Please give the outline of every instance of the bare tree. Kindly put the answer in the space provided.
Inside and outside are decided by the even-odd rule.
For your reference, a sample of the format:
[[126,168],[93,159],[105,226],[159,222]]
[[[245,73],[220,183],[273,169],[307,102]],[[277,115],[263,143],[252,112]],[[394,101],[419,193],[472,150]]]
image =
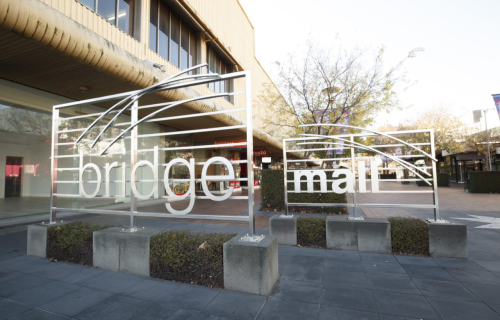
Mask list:
[[267,113],[262,116],[268,130],[277,138],[282,138],[279,134],[318,133],[332,134],[338,132],[336,128],[297,128],[302,124],[331,123],[343,123],[348,116],[352,125],[366,125],[372,122],[374,115],[378,112],[391,110],[399,106],[397,94],[397,88],[406,83],[406,74],[402,67],[407,59],[415,57],[416,53],[424,49],[418,48],[413,50],[395,66],[386,71],[383,64],[383,47],[372,55],[368,49],[357,49],[350,51],[346,51],[340,48],[335,51],[321,49],[309,42],[306,46],[306,50],[302,59],[292,55],[286,63],[276,62],[278,69],[277,76],[273,78],[280,92],[277,92],[271,84],[266,84],[262,93],[258,98],[259,102],[267,107]]

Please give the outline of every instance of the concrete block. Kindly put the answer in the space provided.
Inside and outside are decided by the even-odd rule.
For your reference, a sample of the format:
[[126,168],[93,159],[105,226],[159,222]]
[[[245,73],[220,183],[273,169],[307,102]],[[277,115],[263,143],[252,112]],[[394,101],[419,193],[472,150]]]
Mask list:
[[276,216],[271,217],[269,221],[270,234],[277,237],[278,244],[297,246],[297,216],[291,217],[292,216],[285,217],[278,215],[274,215]]
[[94,266],[108,270],[126,272],[146,276],[150,275],[149,259],[150,257],[150,238],[163,230],[152,228],[140,229],[136,232],[127,232],[118,227],[115,227],[94,232],[93,254]]
[[348,216],[328,216],[326,222],[326,232],[327,248],[337,250],[358,250],[358,238],[356,221],[352,220],[348,220]]
[[224,266],[224,285],[225,289],[255,294],[265,295],[269,295],[272,291],[279,278],[278,265],[278,241],[276,236],[267,236],[259,243],[246,242],[240,241],[241,236],[237,236],[223,244]]
[[461,258],[465,259],[468,258],[467,235],[467,229],[466,225],[454,223],[428,223],[429,227],[429,249],[431,257],[452,258]]
[[28,226],[27,239],[27,255],[35,256],[45,258],[47,257],[46,253],[47,247],[47,229],[52,227],[56,227],[63,224],[62,222],[58,222],[53,224],[36,224]]
[[388,253],[392,253],[391,234],[391,226],[387,219],[381,218],[365,218],[365,220],[358,220],[356,223],[357,227],[358,245],[358,251],[363,252]]

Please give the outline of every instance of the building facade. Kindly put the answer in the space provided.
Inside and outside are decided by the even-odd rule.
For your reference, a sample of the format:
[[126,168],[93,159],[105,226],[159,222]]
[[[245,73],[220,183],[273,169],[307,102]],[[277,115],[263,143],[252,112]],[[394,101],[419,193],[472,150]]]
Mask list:
[[[50,191],[50,176],[51,114],[53,105],[79,100],[83,100],[147,87],[192,66],[207,63],[209,71],[221,74],[245,70],[252,71],[252,84],[255,165],[252,169],[240,164],[233,169],[243,178],[249,170],[255,170],[257,186],[262,157],[272,158],[273,165],[281,160],[282,143],[265,132],[265,107],[257,103],[263,84],[272,82],[255,57],[253,27],[238,0],[0,0],[0,111],[0,198],[48,198]],[[217,143],[245,140],[245,131],[227,130],[212,133],[188,134],[169,139],[165,138],[144,143],[190,145],[214,143],[214,150],[190,150],[184,157],[193,157],[198,161],[217,155],[236,160],[246,160],[246,151],[242,148],[218,148]],[[180,100],[207,94],[241,91],[245,84],[237,79],[160,93],[144,99],[143,103],[157,103]],[[194,118],[190,121],[176,121],[160,122],[141,127],[141,132],[164,132],[240,124],[237,117],[214,116]],[[165,114],[169,116],[242,108],[245,104],[244,97],[232,96],[223,98],[193,102]],[[86,105],[65,110],[64,116],[71,120],[74,127],[88,125],[92,113],[108,108],[112,104],[102,103],[98,105]],[[69,131],[59,136],[59,140],[74,141],[75,135]],[[214,190],[224,192],[229,183],[213,185]],[[211,174],[224,174],[224,168],[213,166]],[[165,158],[179,157],[179,154],[164,154]],[[48,211],[43,208],[35,208],[41,212]],[[183,177],[180,170],[176,175]]]

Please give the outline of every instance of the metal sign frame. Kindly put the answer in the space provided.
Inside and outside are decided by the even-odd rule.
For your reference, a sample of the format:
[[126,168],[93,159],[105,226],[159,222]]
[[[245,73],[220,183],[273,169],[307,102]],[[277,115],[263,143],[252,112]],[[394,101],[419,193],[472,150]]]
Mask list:
[[[255,231],[254,205],[253,160],[253,141],[251,75],[250,71],[244,71],[227,74],[208,73],[208,64],[204,63],[182,71],[167,78],[148,88],[91,99],[62,104],[53,106],[51,164],[50,223],[55,223],[57,212],[68,212],[119,215],[131,217],[128,231],[137,231],[135,217],[144,217],[249,221],[249,238],[254,237]],[[136,167],[150,165],[157,178],[159,167],[167,167],[177,160],[182,163],[180,158],[172,160],[168,163],[158,163],[158,157],[154,160],[155,165],[137,160],[137,152],[154,152],[156,156],[159,151],[168,151],[202,149],[214,149],[214,144],[165,148],[138,149],[138,139],[145,137],[154,137],[224,130],[230,129],[246,129],[246,142],[224,144],[224,147],[247,147],[247,160],[226,161],[230,163],[246,163],[249,168],[247,178],[231,179],[239,181],[248,181],[248,196],[230,196],[228,200],[248,200],[248,216],[177,214],[161,212],[139,212],[137,208],[137,196],[133,191],[138,180]],[[122,164],[123,174],[128,169],[133,177],[128,181],[122,180],[130,190],[130,211],[122,211],[101,209],[67,208],[57,206],[57,199],[61,197],[81,198],[84,194],[68,194],[58,193],[58,185],[77,183],[81,186],[83,167],[83,158],[90,156],[96,157],[108,154],[126,154],[130,154],[130,165]],[[138,125],[142,123],[176,119],[188,119],[194,117],[243,112],[247,115],[240,125],[142,135],[138,135]],[[148,94],[235,79],[245,78],[245,90],[239,92],[212,94],[178,101],[139,106],[139,98]],[[245,108],[226,109],[164,118],[154,118],[162,111],[191,102],[231,96],[245,93]],[[60,112],[67,108],[103,102],[121,99],[110,108],[97,113],[62,118]],[[101,153],[61,155],[57,152],[60,145],[88,145],[92,148],[99,142],[110,141]],[[84,128],[59,130],[59,124],[65,120],[98,118],[88,127]],[[100,184],[109,182],[102,179],[101,170],[109,170],[113,167],[120,167],[115,162],[104,168],[89,164],[85,165],[97,172],[98,181],[86,181],[97,183],[100,189]],[[80,173],[78,181],[59,181],[57,173],[62,171],[76,171]],[[130,150],[123,150],[119,152],[109,152],[111,147],[120,139],[131,139]],[[58,167],[58,158],[71,157],[79,160],[80,164],[76,167],[62,168]],[[121,127],[125,129],[115,138],[102,139],[104,134],[109,127]],[[59,135],[69,132],[82,132],[75,141],[59,142]],[[190,180],[204,183],[203,179],[194,179],[194,172],[191,173],[191,179],[170,179],[166,173],[166,179],[156,179],[150,182],[157,184],[162,181],[168,187],[168,181]],[[117,124],[114,122],[126,111],[130,112],[130,122]],[[104,127],[93,141],[85,138],[92,129],[99,129]],[[211,196],[197,196],[191,184],[189,196],[193,199],[207,199]],[[209,165],[218,161],[212,158],[202,162],[191,161],[192,165]],[[138,109],[157,108],[140,119]],[[104,117],[115,115],[105,126],[102,121]],[[107,193],[105,198],[115,198]],[[217,181],[230,180],[222,177]],[[158,198],[169,198],[169,196],[162,196]],[[206,67],[207,73],[202,72]],[[170,187],[166,190],[168,195]]]
[[[283,140],[284,184],[285,215],[289,215],[289,207],[297,206],[308,207],[336,207],[353,208],[353,219],[361,219],[355,215],[358,207],[414,208],[434,209],[434,219],[428,219],[435,222],[446,222],[440,219],[438,200],[437,176],[434,139],[434,130],[412,130],[389,132],[379,132],[359,127],[341,124],[311,124],[300,127],[319,127],[324,126],[354,129],[363,133],[334,135],[302,134],[300,138],[289,138]],[[405,169],[414,173],[417,178],[399,179],[378,179],[378,171],[383,170],[388,170],[388,168],[371,168],[373,176],[377,175],[377,181],[423,181],[433,188],[431,190],[407,191],[377,191],[377,193],[415,193],[432,195],[433,204],[394,204],[372,203],[358,203],[356,186],[360,180],[354,169],[357,161],[365,161],[373,157],[362,157],[356,156],[355,149],[360,149],[369,151],[398,163],[401,167],[391,169]],[[315,178],[318,172],[334,172],[339,169],[308,169],[296,170],[288,169],[288,163],[311,161],[349,161],[352,169],[353,203],[289,203],[288,198],[288,193],[302,193],[299,181],[299,190],[290,190],[287,173],[301,171],[293,178],[300,180],[301,176],[307,174],[303,171],[308,171],[312,182],[322,182],[321,175],[319,181]],[[342,145],[346,148],[350,148],[350,157],[339,157],[320,159],[289,160],[286,153],[310,151],[331,151],[334,145]],[[355,142],[354,137],[376,137],[379,136],[394,140],[394,143],[379,145],[367,145]],[[428,141],[421,143],[408,143],[395,136],[409,134],[428,134]],[[417,152],[413,154],[397,156],[382,152],[377,148],[395,148],[404,147]],[[430,159],[432,166],[418,167],[403,158],[417,158]],[[431,153],[427,153],[419,148],[423,146],[430,146]],[[336,180],[323,180],[330,183]],[[372,180],[362,178],[364,182]],[[292,149],[288,148],[291,143],[293,145]],[[331,189],[326,192],[333,192]],[[430,168],[431,173],[427,172]]]

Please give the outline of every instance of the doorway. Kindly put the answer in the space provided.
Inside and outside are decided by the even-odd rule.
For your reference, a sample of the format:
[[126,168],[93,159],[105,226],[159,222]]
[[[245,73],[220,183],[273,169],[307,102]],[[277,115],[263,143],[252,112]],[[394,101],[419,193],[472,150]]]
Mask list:
[[16,157],[6,156],[5,179],[5,198],[12,197],[20,197],[21,195],[22,172],[23,164],[23,157]]

